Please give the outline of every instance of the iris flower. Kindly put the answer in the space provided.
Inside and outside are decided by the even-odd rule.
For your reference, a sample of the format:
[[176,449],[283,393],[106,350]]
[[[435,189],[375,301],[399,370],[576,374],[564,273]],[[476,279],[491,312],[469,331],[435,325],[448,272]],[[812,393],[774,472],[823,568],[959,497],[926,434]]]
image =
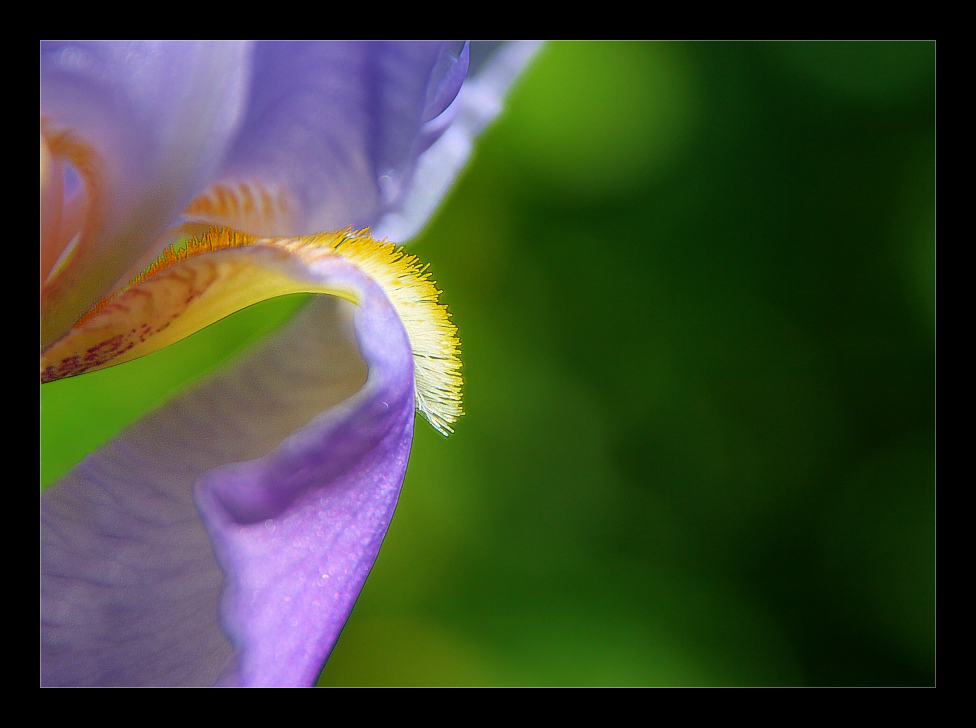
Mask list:
[[285,329],[242,359],[143,419],[79,465],[42,495],[42,683],[52,685],[313,685],[372,567],[396,505],[411,445],[416,410],[446,435],[461,411],[458,337],[423,265],[384,239],[404,243],[422,227],[468,157],[474,138],[499,111],[501,99],[535,50],[525,43],[502,46],[470,66],[468,45],[444,43],[73,43],[41,45],[41,228],[42,382],[72,376],[147,354],[257,300],[296,291],[321,293]]

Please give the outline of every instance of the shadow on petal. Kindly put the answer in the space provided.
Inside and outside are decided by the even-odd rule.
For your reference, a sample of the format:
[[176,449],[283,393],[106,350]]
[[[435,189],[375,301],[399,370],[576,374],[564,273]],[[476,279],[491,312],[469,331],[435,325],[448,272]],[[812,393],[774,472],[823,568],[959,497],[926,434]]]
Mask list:
[[[80,465],[42,497],[42,683],[48,685],[174,685],[241,684],[313,684],[370,569],[393,512],[410,448],[413,420],[413,371],[409,345],[398,318],[375,284],[361,276],[361,308],[326,296],[314,301],[283,333],[228,371],[165,406]],[[271,503],[270,518],[243,524],[234,516],[226,486],[231,474],[273,490],[280,483],[288,496]],[[207,523],[206,529],[194,501],[194,483],[199,482],[196,497]]]

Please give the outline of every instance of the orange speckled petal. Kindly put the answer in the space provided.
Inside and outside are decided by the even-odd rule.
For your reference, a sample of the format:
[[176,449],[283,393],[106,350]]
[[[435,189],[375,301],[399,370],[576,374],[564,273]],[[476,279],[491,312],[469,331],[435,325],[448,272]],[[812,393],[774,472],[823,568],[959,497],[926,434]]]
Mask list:
[[456,327],[450,322],[446,307],[437,302],[439,292],[418,260],[392,245],[349,230],[298,238],[258,238],[226,228],[214,228],[200,239],[189,240],[185,249],[168,249],[156,263],[117,294],[96,304],[67,334],[41,353],[41,382],[48,382],[119,364],[150,354],[254,303],[292,293],[323,293],[359,303],[351,275],[364,273],[378,283],[398,313],[410,340],[414,358],[417,408],[441,432],[447,434],[460,413],[461,380]]

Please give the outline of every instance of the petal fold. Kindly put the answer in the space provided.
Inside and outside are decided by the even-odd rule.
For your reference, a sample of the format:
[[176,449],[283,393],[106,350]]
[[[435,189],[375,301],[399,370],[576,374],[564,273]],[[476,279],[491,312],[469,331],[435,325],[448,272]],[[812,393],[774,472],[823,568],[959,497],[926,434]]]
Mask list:
[[[92,43],[43,43],[41,49],[41,100],[42,132],[51,151],[74,168],[86,184],[87,202],[85,220],[72,253],[42,288],[42,343],[55,341],[138,260],[212,176],[236,130],[244,108],[250,74],[251,45],[239,43]],[[42,208],[42,231],[47,222]],[[42,232],[42,240],[52,237]]]
[[[287,194],[292,212],[292,229],[273,231],[279,235],[302,235],[324,230],[367,227],[400,196],[419,150],[417,142],[425,117],[453,98],[463,78],[447,44],[436,42],[267,43],[255,46],[253,88],[242,128],[216,180],[230,190],[257,180],[275,194]],[[224,225],[230,221],[203,218]],[[453,44],[457,56],[463,45]]]
[[176,400],[82,463],[42,499],[42,551],[43,683],[64,685],[241,684],[311,685],[327,657],[372,565],[395,506],[412,439],[414,382],[412,352],[401,321],[381,289],[350,262],[334,258],[318,262],[311,273],[357,292],[359,306],[327,296],[315,302],[281,335],[226,373]]
[[504,97],[542,45],[535,42],[513,42],[509,43],[472,43],[468,77],[454,101],[437,117],[424,125],[425,147],[416,161],[409,191],[397,200],[397,204],[381,210],[379,219],[372,224],[372,233],[378,237],[405,242],[415,236],[429,220],[471,155],[475,139],[502,111]]
[[[42,496],[42,682],[46,685],[313,685],[369,573],[394,512],[411,445],[416,410],[446,435],[461,412],[458,341],[439,293],[416,258],[352,231],[370,227],[375,237],[405,242],[424,225],[470,155],[474,137],[500,112],[502,98],[537,49],[537,44],[501,44],[485,54],[479,46],[460,43],[42,43],[42,377],[61,378],[140,356],[257,299],[294,291],[321,293],[284,330],[228,368],[146,417],[78,466]],[[168,244],[189,238],[200,259],[170,248],[147,273],[139,274]],[[244,232],[208,230],[212,225],[236,226]]]
[[291,438],[272,455],[252,463],[211,471],[197,483],[197,501],[227,579],[221,606],[222,623],[239,651],[236,666],[223,677],[223,685],[312,685],[331,651],[372,566],[393,515],[407,463],[413,432],[413,368],[404,330],[391,308],[384,317],[374,306],[389,306],[376,290],[377,302],[368,302],[354,313],[361,350],[370,367],[370,376],[361,392]]

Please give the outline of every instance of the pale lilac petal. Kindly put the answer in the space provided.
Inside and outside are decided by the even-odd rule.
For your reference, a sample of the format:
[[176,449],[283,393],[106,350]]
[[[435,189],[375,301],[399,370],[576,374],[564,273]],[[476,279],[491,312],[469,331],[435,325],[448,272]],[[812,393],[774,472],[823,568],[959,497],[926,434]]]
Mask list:
[[288,330],[237,366],[147,418],[77,468],[42,498],[42,682],[53,685],[313,684],[369,572],[394,510],[410,449],[414,413],[412,353],[399,319],[381,291],[355,268],[339,259],[320,274],[356,287],[362,302],[359,307],[328,297],[315,302]]
[[256,181],[276,190],[285,189],[297,210],[293,229],[280,232],[294,235],[352,227],[358,229],[368,226],[397,204],[410,182],[416,157],[437,136],[433,126],[425,136],[421,130],[449,105],[463,82],[467,58],[460,43],[420,42],[338,42],[334,43],[259,43],[255,50],[253,87],[244,124],[217,181],[231,186]]
[[[438,130],[436,141],[419,156],[408,193],[382,214],[372,227],[373,236],[399,241],[409,241],[423,228],[454,182],[471,155],[475,139],[502,110],[504,97],[542,45],[534,42],[511,42],[484,49],[484,58],[473,59],[469,77],[454,101],[438,118],[428,124],[446,123],[444,128]],[[471,44],[475,51],[481,56],[479,44]]]
[[124,43],[91,42],[87,43],[44,43],[41,47],[41,118],[47,132],[68,132],[93,151],[99,185],[91,196],[90,225],[83,240],[84,254],[75,256],[44,315],[44,326],[54,339],[77,320],[145,251],[211,178],[240,122],[250,77],[250,44],[237,43],[188,43],[180,42]]

